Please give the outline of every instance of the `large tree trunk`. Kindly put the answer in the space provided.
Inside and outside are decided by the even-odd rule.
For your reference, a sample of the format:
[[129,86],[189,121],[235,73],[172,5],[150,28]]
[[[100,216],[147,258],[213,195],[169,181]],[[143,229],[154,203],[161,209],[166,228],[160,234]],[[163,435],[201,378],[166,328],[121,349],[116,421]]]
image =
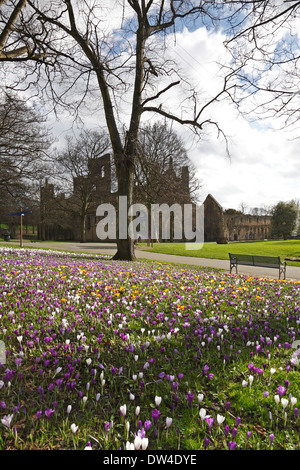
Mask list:
[[83,213],[81,214],[80,223],[80,243],[85,243],[86,241],[86,225],[85,221],[86,217],[85,213]]
[[[128,218],[128,210],[133,202],[133,192],[134,170],[134,166],[133,159],[123,156],[122,158],[116,159],[116,169],[118,181],[118,196],[126,196],[127,200],[127,206],[126,217],[127,225],[120,227],[120,208],[117,202],[117,218],[118,222],[117,231],[117,251],[113,258],[115,260],[119,260],[132,261],[136,260],[134,246],[134,240],[128,235],[128,225],[130,221]],[[123,236],[126,229],[126,238]],[[123,212],[122,219],[125,218]],[[123,235],[119,233],[123,231]]]

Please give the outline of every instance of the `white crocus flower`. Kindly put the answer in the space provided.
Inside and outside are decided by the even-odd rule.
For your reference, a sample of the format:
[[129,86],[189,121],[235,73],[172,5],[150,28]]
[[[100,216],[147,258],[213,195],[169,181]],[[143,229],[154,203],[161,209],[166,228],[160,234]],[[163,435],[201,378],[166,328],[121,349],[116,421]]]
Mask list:
[[1,420],[1,423],[8,428],[10,427],[13,416],[13,414],[9,415],[5,415]]
[[171,425],[172,423],[172,418],[171,417],[167,417],[166,420],[166,425],[168,429]]
[[158,408],[161,402],[162,398],[158,396],[155,396],[155,404]]
[[286,408],[289,402],[288,399],[284,398],[281,398],[281,402],[284,409]]
[[71,426],[71,430],[74,435],[77,431],[78,429],[78,426],[74,425],[76,424],[74,422]]
[[143,439],[142,437],[142,450],[146,450],[148,446],[148,442],[149,442],[148,438],[144,437]]
[[224,422],[225,418],[224,416],[217,414],[217,419],[218,425],[220,425]]

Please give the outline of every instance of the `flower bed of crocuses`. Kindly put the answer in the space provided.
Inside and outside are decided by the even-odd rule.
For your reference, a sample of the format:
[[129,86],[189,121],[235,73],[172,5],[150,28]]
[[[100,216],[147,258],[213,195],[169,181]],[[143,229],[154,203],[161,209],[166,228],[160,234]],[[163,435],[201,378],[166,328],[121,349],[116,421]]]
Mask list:
[[86,255],[77,255],[39,250],[2,248],[0,254],[0,356],[4,362],[0,367],[0,449],[107,450],[149,449],[214,450],[298,449],[300,444],[298,411],[300,383],[296,342],[300,336],[300,283],[254,278],[166,264],[142,262],[127,263]]

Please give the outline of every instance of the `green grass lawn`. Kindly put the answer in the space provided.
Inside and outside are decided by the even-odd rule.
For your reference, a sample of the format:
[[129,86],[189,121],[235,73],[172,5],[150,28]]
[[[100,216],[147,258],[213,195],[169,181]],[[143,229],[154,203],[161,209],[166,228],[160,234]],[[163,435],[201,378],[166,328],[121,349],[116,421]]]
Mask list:
[[[202,249],[198,250],[187,250],[184,243],[157,243],[153,244],[153,248],[147,246],[147,244],[141,244],[147,251],[151,251],[159,253],[172,254],[182,256],[186,256],[216,259],[229,259],[229,253],[237,253],[254,255],[275,256],[280,256],[282,261],[289,257],[300,258],[300,240],[281,240],[277,241],[263,241],[241,242],[236,242],[225,244],[209,243],[205,243]],[[300,263],[290,261],[286,264],[297,266],[300,266]]]

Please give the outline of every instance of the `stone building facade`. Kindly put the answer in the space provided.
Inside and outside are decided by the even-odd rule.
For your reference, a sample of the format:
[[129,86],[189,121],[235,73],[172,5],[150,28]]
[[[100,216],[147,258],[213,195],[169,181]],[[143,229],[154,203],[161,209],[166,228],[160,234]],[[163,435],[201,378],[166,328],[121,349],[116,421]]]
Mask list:
[[220,205],[210,193],[204,201],[204,236],[206,242],[215,241],[221,242],[224,241],[239,241],[262,240],[270,238],[271,220],[271,216],[264,216],[248,215],[240,213],[226,213]]
[[[96,231],[97,225],[100,219],[96,214],[97,207],[102,203],[111,204],[116,207],[118,203],[118,195],[116,191],[113,191],[111,158],[108,154],[91,161],[88,170],[88,176],[73,179],[73,189],[72,194],[67,198],[63,193],[56,195],[54,185],[49,183],[47,179],[44,184],[40,189],[40,219],[39,232],[38,237],[43,240],[70,240],[81,241],[80,225],[81,227],[79,204],[78,203],[80,190],[84,185],[84,178],[93,178],[93,190],[89,199],[89,207],[85,217],[85,241],[99,241]],[[165,203],[171,205],[175,203],[184,204],[192,203],[189,191],[189,172],[188,167],[182,166],[180,175],[176,174],[173,167],[172,159],[170,159],[168,167],[164,171],[165,180],[168,184],[160,184],[160,188],[155,188],[154,193],[156,197],[155,203],[161,204]],[[147,205],[143,198],[143,187],[135,185],[134,190],[134,196],[135,202]],[[159,181],[162,183],[163,179]]]

